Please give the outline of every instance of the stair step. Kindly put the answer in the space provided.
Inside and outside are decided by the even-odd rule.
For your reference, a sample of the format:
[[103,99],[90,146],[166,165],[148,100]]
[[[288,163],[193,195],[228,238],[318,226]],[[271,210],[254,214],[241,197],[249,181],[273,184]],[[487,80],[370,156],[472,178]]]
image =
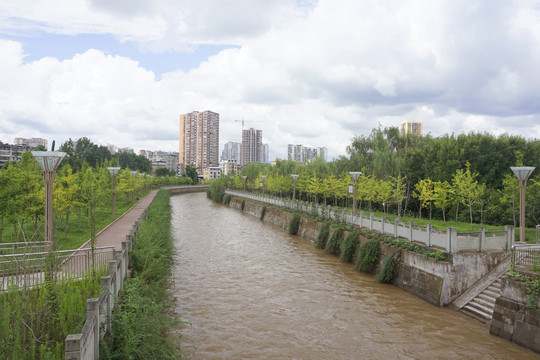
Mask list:
[[481,293],[475,296],[479,298],[493,303],[495,304],[496,299],[497,301],[498,295],[497,297],[487,294]]
[[478,320],[482,320],[487,322],[488,321],[492,318],[492,315],[484,312],[476,308],[467,305],[461,310],[466,310],[465,313],[472,314],[476,315],[472,317],[478,318],[482,318]]
[[481,312],[485,313],[487,317],[491,318],[494,309],[474,301],[473,299],[469,304],[464,307],[469,308],[474,308]]
[[482,294],[490,296],[494,298],[498,298],[500,296],[500,292],[497,292],[491,291],[487,289],[483,291]]
[[495,306],[495,302],[493,301],[490,300],[492,299],[487,300],[479,296],[477,297],[470,302],[478,303],[484,306],[493,310]]

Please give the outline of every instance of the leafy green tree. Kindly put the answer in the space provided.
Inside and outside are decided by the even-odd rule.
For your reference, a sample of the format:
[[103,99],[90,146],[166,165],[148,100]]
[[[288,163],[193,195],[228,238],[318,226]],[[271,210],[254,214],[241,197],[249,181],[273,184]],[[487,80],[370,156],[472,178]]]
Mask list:
[[478,202],[481,195],[481,188],[475,178],[479,175],[471,172],[470,168],[470,164],[467,162],[465,170],[461,169],[458,169],[455,174],[453,180],[453,185],[458,199],[460,203],[469,207],[470,221],[470,226],[472,231],[473,216],[472,213],[472,205]]
[[420,209],[419,214],[421,219],[421,209],[429,207],[430,211],[430,221],[431,219],[431,205],[434,199],[435,201],[434,192],[434,185],[433,181],[429,178],[419,181],[415,186],[414,193],[413,191],[413,196],[420,200]]
[[454,196],[452,186],[448,182],[444,181],[438,181],[433,183],[434,187],[433,192],[434,190],[434,204],[436,207],[441,209],[443,216],[443,221],[446,222],[446,210],[452,205]]

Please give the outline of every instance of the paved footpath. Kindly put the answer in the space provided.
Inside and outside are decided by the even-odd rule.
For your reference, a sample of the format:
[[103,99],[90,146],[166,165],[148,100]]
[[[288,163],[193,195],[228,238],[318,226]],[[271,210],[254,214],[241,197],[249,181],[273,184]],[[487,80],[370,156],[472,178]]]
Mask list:
[[[148,206],[151,204],[158,191],[159,190],[153,190],[138,202],[129,210],[97,235],[96,236],[96,247],[111,246],[115,246],[115,250],[121,250],[122,246],[121,243],[126,240],[126,235],[129,235],[130,231],[135,223]],[[90,240],[80,247],[83,248],[90,248]]]

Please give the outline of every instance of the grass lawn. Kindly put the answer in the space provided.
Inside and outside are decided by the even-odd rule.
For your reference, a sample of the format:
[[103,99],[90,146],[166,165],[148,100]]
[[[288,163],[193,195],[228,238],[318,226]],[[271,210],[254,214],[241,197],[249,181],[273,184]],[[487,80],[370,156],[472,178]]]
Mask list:
[[[70,217],[66,233],[66,225],[58,225],[59,221],[55,218],[54,232],[58,250],[76,249],[91,238],[90,221],[85,212],[82,212],[80,218],[78,213],[74,212]],[[116,199],[115,219],[112,219],[112,211],[110,203],[97,209],[95,214],[96,222],[95,230],[96,234],[106,227],[132,207],[131,198],[127,199],[123,196]],[[2,234],[2,243],[15,242],[13,226],[5,227]],[[26,239],[30,239],[34,231],[33,224],[27,221],[23,227],[23,232]],[[42,218],[38,225],[38,235],[40,241],[42,239],[44,226]],[[139,201],[137,195],[134,202]],[[19,239],[19,241],[25,241],[25,239]],[[144,196],[148,195],[147,191]]]

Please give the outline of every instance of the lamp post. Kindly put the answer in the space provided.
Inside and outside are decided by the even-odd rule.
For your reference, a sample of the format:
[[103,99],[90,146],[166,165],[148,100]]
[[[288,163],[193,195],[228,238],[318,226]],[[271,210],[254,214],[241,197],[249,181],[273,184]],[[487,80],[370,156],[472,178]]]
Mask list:
[[112,179],[112,217],[114,220],[115,216],[115,198],[116,180],[116,176],[118,173],[120,169],[120,167],[108,167],[108,171],[109,171],[113,178]]
[[361,172],[349,172],[349,174],[353,182],[353,217],[356,213],[356,187],[359,176],[360,178]]
[[265,186],[264,186],[265,184],[264,183],[266,176],[262,175],[261,177],[262,181],[261,185],[262,187],[262,194],[264,197],[265,190]]
[[518,183],[520,188],[520,234],[519,241],[525,244],[525,192],[527,180],[531,174],[535,169],[535,167],[511,167],[511,169],[514,173],[518,179]]
[[291,176],[293,180],[293,200],[295,200],[295,194],[296,186],[296,182],[299,176],[300,175],[295,174],[291,174]]
[[52,214],[53,196],[53,185],[55,172],[58,166],[66,154],[65,152],[51,151],[32,151],[32,155],[35,157],[43,172],[43,178],[46,186],[45,197],[45,242],[50,245],[53,244],[53,226],[52,222],[53,218]]
[[243,190],[246,191],[246,182],[247,176],[242,176],[243,180]]
[[131,171],[132,181],[133,188],[132,191],[132,204],[134,203],[134,199],[135,185],[135,179],[134,179],[137,173],[137,171]]

